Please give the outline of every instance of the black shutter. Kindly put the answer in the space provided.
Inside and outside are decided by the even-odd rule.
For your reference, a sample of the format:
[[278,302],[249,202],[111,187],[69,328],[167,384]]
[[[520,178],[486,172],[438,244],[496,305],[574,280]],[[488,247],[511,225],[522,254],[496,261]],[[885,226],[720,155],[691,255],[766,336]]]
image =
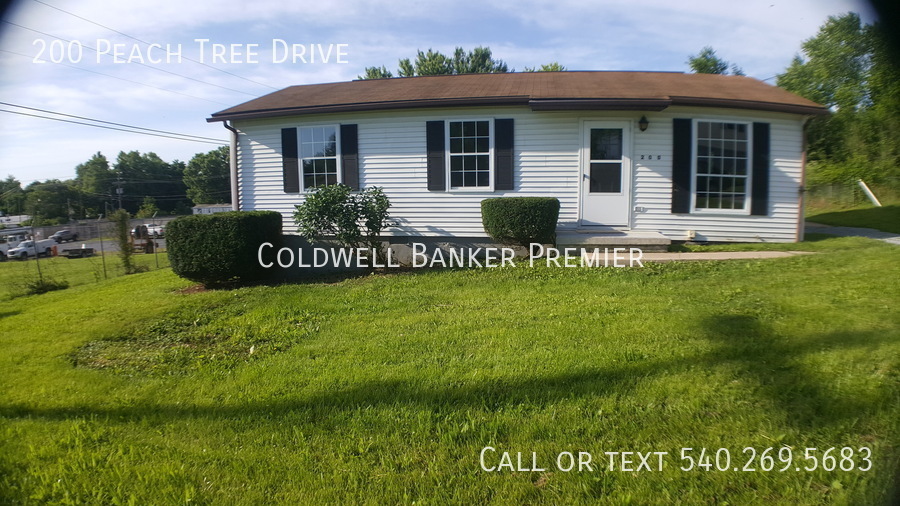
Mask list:
[[770,150],[770,125],[766,123],[753,123],[753,154],[751,183],[752,187],[751,194],[751,215],[764,216],[768,214],[768,209]]
[[671,213],[689,213],[691,205],[691,185],[692,147],[692,119],[673,119],[673,147],[672,170],[672,192]]
[[445,152],[444,121],[427,121],[426,126],[427,173],[427,189],[430,191],[444,191],[446,188],[445,169]]
[[514,126],[513,119],[497,119],[495,122],[495,163],[494,186],[495,190],[514,190],[514,185],[513,169],[514,167],[513,149],[514,139]]
[[360,186],[359,181],[358,146],[358,130],[356,124],[340,125],[341,158],[342,174],[343,183],[354,190],[359,190]]
[[300,193],[300,187],[298,153],[298,147],[297,128],[282,128],[282,135],[283,178],[283,188],[285,193]]

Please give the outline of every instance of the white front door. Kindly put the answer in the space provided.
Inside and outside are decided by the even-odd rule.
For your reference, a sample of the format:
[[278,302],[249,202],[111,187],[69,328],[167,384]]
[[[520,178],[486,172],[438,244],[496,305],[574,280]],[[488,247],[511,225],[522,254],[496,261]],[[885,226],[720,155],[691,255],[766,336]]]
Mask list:
[[630,208],[631,162],[630,147],[630,124],[624,121],[614,122],[589,121],[584,123],[581,165],[582,178],[581,191],[581,226],[625,227],[629,226]]

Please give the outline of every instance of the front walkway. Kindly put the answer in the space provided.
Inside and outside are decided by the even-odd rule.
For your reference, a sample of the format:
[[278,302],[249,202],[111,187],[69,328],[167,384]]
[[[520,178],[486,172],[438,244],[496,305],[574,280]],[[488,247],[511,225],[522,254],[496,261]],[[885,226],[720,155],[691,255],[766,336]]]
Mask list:
[[708,260],[731,260],[782,258],[811,254],[811,252],[793,251],[725,251],[721,252],[674,252],[660,253],[648,252],[643,254],[642,261],[655,262],[689,261]]

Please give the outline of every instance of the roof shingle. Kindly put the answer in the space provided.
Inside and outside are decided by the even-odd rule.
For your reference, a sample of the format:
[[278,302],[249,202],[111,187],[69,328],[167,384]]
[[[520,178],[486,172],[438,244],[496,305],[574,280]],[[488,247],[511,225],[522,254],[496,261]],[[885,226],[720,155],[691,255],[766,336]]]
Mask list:
[[662,110],[671,105],[682,105],[739,108],[812,115],[828,113],[825,107],[782,89],[749,77],[661,72],[591,72],[548,72],[477,74],[384,79],[292,86],[213,114],[209,121],[270,117],[333,112],[480,105],[527,105],[536,110]]

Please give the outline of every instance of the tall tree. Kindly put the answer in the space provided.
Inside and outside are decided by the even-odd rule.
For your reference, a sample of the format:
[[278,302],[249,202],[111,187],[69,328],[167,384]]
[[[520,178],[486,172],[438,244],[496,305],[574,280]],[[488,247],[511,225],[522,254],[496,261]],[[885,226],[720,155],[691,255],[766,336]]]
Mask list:
[[[399,61],[397,77],[408,77],[434,75],[447,75],[477,73],[502,73],[509,72],[508,65],[501,60],[495,60],[489,47],[477,47],[473,50],[468,52],[458,46],[451,57],[440,52],[429,49],[425,52],[418,50],[414,61],[409,58],[404,58]],[[364,76],[359,76],[360,79],[379,79],[393,77],[393,73],[383,67],[366,67]]]
[[80,193],[80,204],[88,216],[94,216],[102,212],[106,202],[110,200],[113,191],[113,182],[115,178],[115,172],[111,169],[107,159],[102,153],[98,152],[87,161],[75,167],[76,175],[75,184]]
[[871,68],[872,39],[868,29],[862,24],[858,14],[850,13],[839,17],[830,17],[815,36],[803,42],[801,47],[806,58],[797,55],[784,73],[778,76],[777,85],[817,102],[837,109],[854,110],[866,106],[868,99],[866,78]]
[[187,187],[187,194],[194,204],[230,203],[229,148],[224,146],[208,152],[196,154],[188,163],[184,171],[184,182]]
[[13,175],[8,175],[6,179],[0,181],[0,214],[13,215],[26,214],[24,209],[25,197],[25,193],[21,186],[21,183]]
[[436,75],[448,75],[454,73],[453,65],[451,59],[439,52],[428,49],[427,53],[423,53],[420,49],[417,53],[417,56],[414,65],[415,75],[419,76]]
[[146,196],[143,201],[135,216],[137,218],[152,218],[156,216],[160,211],[153,197]]
[[25,189],[26,196],[25,207],[27,214],[39,216],[39,221],[44,224],[63,223],[68,222],[70,218],[79,217],[78,200],[79,194],[73,180],[65,181],[54,179],[29,184]]
[[387,70],[385,66],[379,67],[366,67],[364,75],[356,77],[360,80],[379,79],[392,78],[393,74],[388,70]]
[[399,61],[398,77],[413,77],[417,74],[415,68],[408,57]]
[[467,53],[460,47],[456,47],[452,60],[453,74],[460,74],[485,73],[505,73],[509,71],[507,64],[501,60],[494,60],[490,48],[484,47],[477,47],[473,50]]
[[163,210],[172,210],[180,203],[187,202],[186,189],[183,180],[183,173],[184,163],[177,161],[168,164],[153,152],[142,154],[136,150],[129,152],[120,152],[115,163],[116,183],[121,180],[123,191],[123,208],[133,213],[137,211],[145,197],[149,196],[154,198]]
[[542,65],[538,68],[530,67],[525,67],[523,72],[556,72],[567,71],[566,67],[555,61],[554,62]]
[[706,46],[696,55],[691,55],[687,62],[694,73],[717,74],[727,75],[728,74],[744,76],[744,72],[741,68],[718,57],[715,50],[711,46]]
[[861,178],[876,184],[900,184],[900,149],[896,140],[900,135],[900,72],[895,65],[884,29],[879,25],[864,25],[856,13],[829,18],[816,35],[802,43],[803,56],[797,55],[785,72],[777,77],[777,85],[829,107],[833,114],[813,120],[808,127],[809,140],[810,178],[812,182],[841,182]]

